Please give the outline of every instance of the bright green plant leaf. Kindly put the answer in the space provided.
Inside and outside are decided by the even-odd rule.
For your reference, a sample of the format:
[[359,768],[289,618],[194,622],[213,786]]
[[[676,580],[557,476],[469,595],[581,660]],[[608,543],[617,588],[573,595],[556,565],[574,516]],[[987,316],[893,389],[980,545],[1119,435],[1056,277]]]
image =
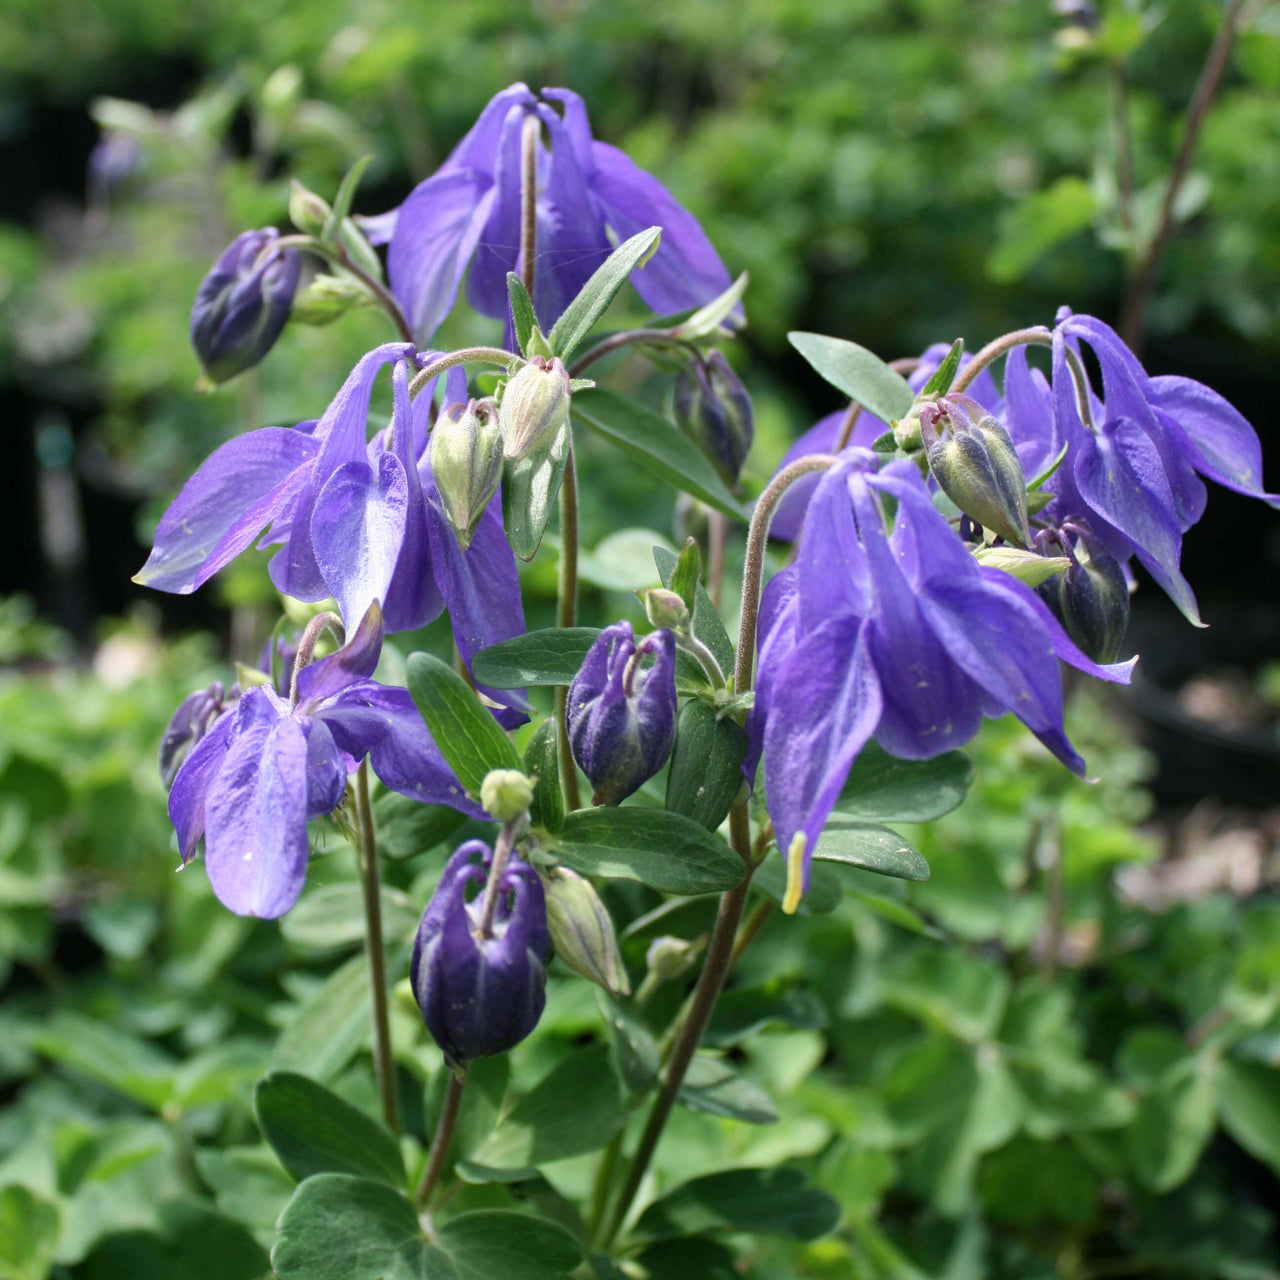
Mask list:
[[501,642],[481,651],[473,657],[472,672],[477,681],[492,688],[506,689],[570,684],[578,672],[591,646],[600,634],[600,629],[588,627],[553,628],[532,631]]
[[788,340],[822,377],[850,398],[887,423],[900,419],[909,412],[915,398],[906,380],[870,351],[851,341],[805,332],[790,332]]
[[576,419],[607,440],[659,478],[736,519],[746,521],[747,514],[697,447],[666,417],[618,392],[602,388],[575,393],[570,410]]
[[764,1089],[735,1070],[722,1059],[706,1054],[699,1054],[693,1059],[677,1100],[691,1110],[755,1124],[769,1124],[777,1121],[778,1113],[775,1104]]
[[929,867],[922,854],[896,832],[874,823],[850,821],[837,814],[830,819],[820,836],[813,856],[816,861],[839,862],[883,875],[909,880],[921,881],[929,879]]
[[521,769],[521,761],[514,747],[490,712],[483,707],[475,693],[449,665],[429,653],[419,652],[410,655],[406,666],[409,690],[439,749],[468,793],[477,797],[485,775],[492,769]]
[[635,269],[648,259],[659,246],[661,227],[651,227],[632,236],[617,247],[593,274],[557,320],[547,338],[553,350],[567,365],[578,346],[583,342]]
[[291,1072],[271,1072],[260,1081],[254,1091],[254,1105],[260,1129],[286,1169],[298,1182],[320,1172],[344,1173],[381,1180],[396,1186],[404,1185],[405,1171],[398,1143],[385,1127],[311,1078]]
[[528,1093],[506,1108],[497,1126],[470,1158],[473,1165],[502,1170],[523,1170],[604,1147],[625,1122],[628,1112],[624,1101],[622,1084],[611,1063],[609,1046],[600,1043],[566,1057]]
[[578,810],[567,815],[550,851],[572,868],[585,875],[637,880],[660,892],[689,895],[722,892],[739,884],[745,871],[741,860],[724,841],[693,820],[677,813],[628,806],[621,808],[598,808]]
[[270,1263],[279,1280],[457,1280],[451,1266],[441,1251],[428,1244],[419,1225],[417,1213],[407,1197],[384,1182],[337,1173],[323,1173],[302,1181],[280,1217]]
[[686,607],[692,615],[696,606],[696,592],[700,581],[701,571],[700,550],[696,539],[690,536],[677,556],[672,569],[665,577],[664,583],[682,599]]
[[680,709],[675,743],[669,768],[665,803],[667,810],[684,815],[713,831],[722,824],[744,784],[742,769],[748,746],[745,731],[728,717],[718,718],[714,709],[698,699],[689,699]]
[[1213,1133],[1216,1121],[1214,1087],[1207,1074],[1198,1069],[1193,1059],[1187,1059],[1184,1068],[1169,1073],[1152,1089],[1139,1099],[1135,1116],[1124,1132],[1134,1174],[1143,1186],[1156,1193],[1165,1193],[1180,1185],[1191,1175]]
[[508,293],[517,340],[521,352],[527,355],[530,335],[536,323],[536,317],[532,301],[518,273],[510,271],[507,276]]
[[949,390],[957,374],[964,348],[963,339],[957,339],[952,345],[942,363],[929,379],[920,393],[921,397],[941,397]]
[[746,290],[749,280],[748,272],[743,271],[731,286],[715,299],[697,310],[673,329],[673,336],[685,340],[695,340],[715,334],[739,303]]
[[804,1174],[796,1168],[786,1167],[771,1169],[735,1169],[699,1178],[680,1186],[647,1208],[636,1227],[636,1234],[644,1239],[690,1235],[715,1230],[759,1232],[804,1240],[814,1240],[834,1229],[840,1217],[840,1206],[831,1196],[810,1186]]
[[0,1189],[0,1275],[9,1280],[46,1280],[57,1248],[60,1230],[60,1215],[57,1205],[39,1196],[23,1185],[15,1184]]
[[974,773],[972,763],[962,752],[952,751],[927,761],[905,761],[892,756],[874,742],[869,742],[858,755],[835,807],[835,814],[841,818],[869,822],[928,822],[943,816],[961,805],[973,781]]
[[554,718],[549,717],[538,726],[530,739],[524,754],[524,773],[534,781],[534,793],[531,806],[531,819],[533,824],[553,833],[560,830],[564,819],[564,808],[558,768],[557,724]]
[[516,556],[526,561],[531,560],[537,551],[553,511],[570,455],[571,429],[566,423],[553,439],[516,461],[504,463],[502,486],[503,521],[508,542]]
[[1096,210],[1095,196],[1088,183],[1077,176],[1067,175],[1058,179],[1045,190],[1031,195],[1001,218],[997,240],[987,260],[987,274],[998,283],[1006,284],[1018,280],[1043,256],[1059,244],[1087,228],[1093,220]]
[[1222,1124],[1241,1146],[1276,1171],[1280,1173],[1280,1073],[1274,1067],[1223,1057],[1216,1064],[1213,1083]]

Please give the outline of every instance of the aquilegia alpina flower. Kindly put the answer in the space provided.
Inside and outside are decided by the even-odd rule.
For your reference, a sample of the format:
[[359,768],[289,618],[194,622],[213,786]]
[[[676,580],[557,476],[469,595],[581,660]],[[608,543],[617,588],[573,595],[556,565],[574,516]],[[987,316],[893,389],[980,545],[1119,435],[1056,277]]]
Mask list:
[[382,646],[381,614],[375,602],[346,646],[300,672],[296,707],[267,684],[250,688],[199,739],[174,776],[168,805],[185,865],[203,834],[207,873],[217,898],[235,913],[275,919],[291,909],[302,890],[308,858],[307,820],[333,812],[343,798],[348,776],[368,754],[374,772],[387,787],[424,802],[447,805],[478,818],[484,812],[470,802],[431,738],[406,689],[383,686],[370,679]]
[[276,342],[287,321],[300,274],[301,260],[297,249],[270,250],[278,235],[274,228],[243,232],[222,254],[199,286],[191,314],[190,340],[209,380],[221,383],[258,363]]
[[476,311],[501,320],[508,315],[507,273],[519,269],[521,202],[521,139],[525,118],[535,114],[545,130],[550,146],[540,142],[537,167],[537,239],[534,302],[539,323],[546,332],[611,251],[610,231],[619,242],[655,224],[662,227],[662,241],[653,259],[631,277],[646,305],[661,315],[703,305],[730,286],[729,274],[697,222],[662,185],[614,147],[593,140],[582,98],[565,89],[546,89],[536,96],[521,82],[497,94],[437,172],[418,186],[395,213],[365,223],[374,242],[389,241],[388,277],[420,343],[426,343],[452,307],[468,263],[467,298]]
[[453,1067],[512,1048],[533,1030],[545,1005],[546,969],[551,950],[543,888],[534,870],[513,853],[503,873],[496,910],[488,933],[481,933],[484,892],[467,901],[468,884],[486,888],[493,861],[492,849],[481,841],[468,841],[451,856],[418,928],[411,965],[411,985],[427,1028]]
[[937,510],[914,462],[901,460],[876,473],[876,455],[856,449],[822,477],[807,513],[798,562],[769,582],[760,616],[761,646],[755,705],[747,724],[752,750],[746,767],[749,778],[764,750],[767,803],[781,849],[788,858],[791,885],[807,884],[809,861],[858,751],[870,738],[901,759],[927,759],[964,744],[976,734],[983,716],[1012,712],[1070,769],[1083,774],[1085,765],[1065,736],[1059,658],[1089,674],[1125,682],[1133,663],[1101,668],[1080,652],[1036,594],[1000,570],[979,566]]
[[[381,602],[388,632],[419,628],[448,608],[457,646],[467,663],[476,651],[525,630],[515,559],[504,536],[499,497],[494,497],[478,518],[464,552],[448,521],[431,471],[427,441],[430,388],[409,403],[408,380],[414,353],[409,343],[389,343],[363,356],[319,421],[251,431],[218,448],[194,474],[159,521],[152,553],[134,581],[179,595],[192,592],[272,527],[259,546],[283,544],[268,566],[274,583],[283,593],[311,603],[335,596],[348,629],[356,625],[374,599]],[[366,439],[372,385],[380,369],[393,362],[393,415],[390,430]],[[518,691],[483,691],[507,709],[507,728],[522,723],[526,704]],[[466,400],[465,378],[458,374],[450,393]]]
[[[675,638],[669,630],[654,631],[636,644],[630,623],[624,621],[604,629],[590,649],[569,690],[567,713],[569,739],[574,758],[592,783],[597,804],[618,805],[661,769],[671,752],[674,743],[677,696],[675,684]],[[655,656],[651,668],[641,669],[640,660],[646,653]]]

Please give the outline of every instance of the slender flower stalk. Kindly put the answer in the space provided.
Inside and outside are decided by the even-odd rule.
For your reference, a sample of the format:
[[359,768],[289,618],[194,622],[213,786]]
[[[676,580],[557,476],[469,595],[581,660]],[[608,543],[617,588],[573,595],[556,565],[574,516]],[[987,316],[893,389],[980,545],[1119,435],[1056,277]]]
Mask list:
[[325,611],[309,621],[298,644],[291,674],[289,705],[291,710],[297,707],[299,695],[299,678],[301,671],[309,665],[321,631],[327,628],[331,629],[341,645],[344,634],[341,617],[331,611]]
[[415,1203],[420,1210],[425,1208],[443,1170],[451,1147],[467,1077],[466,1066],[449,1071],[441,1116],[432,1139],[426,1164],[415,1195]]
[[427,385],[449,368],[468,363],[488,362],[509,367],[524,365],[524,361],[519,355],[497,347],[478,346],[462,349],[440,356],[428,363],[413,379],[409,386],[410,397],[414,398]]
[[365,946],[369,972],[374,1038],[374,1060],[385,1123],[394,1135],[399,1133],[399,1123],[395,1068],[389,1021],[387,981],[381,914],[380,877],[375,823],[370,798],[368,761],[366,757],[356,773],[355,795],[359,837],[359,854],[366,926]]

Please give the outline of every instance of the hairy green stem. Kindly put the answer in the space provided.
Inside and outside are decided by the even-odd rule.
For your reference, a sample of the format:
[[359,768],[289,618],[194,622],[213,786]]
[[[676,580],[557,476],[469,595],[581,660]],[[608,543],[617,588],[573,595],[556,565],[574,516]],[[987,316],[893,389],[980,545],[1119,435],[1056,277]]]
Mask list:
[[296,708],[299,696],[298,684],[301,671],[309,664],[321,631],[327,628],[331,629],[341,645],[344,639],[344,630],[341,618],[333,611],[327,611],[313,617],[308,623],[299,642],[291,673],[289,703],[291,710]]
[[475,346],[443,355],[432,361],[415,376],[409,386],[410,397],[414,399],[427,384],[441,373],[454,366],[474,362],[483,362],[503,365],[509,369],[525,363],[522,357],[500,348],[485,346]]
[[368,761],[366,757],[357,771],[355,792],[360,842],[359,852],[366,924],[365,943],[369,971],[374,1037],[374,1058],[385,1123],[394,1135],[399,1131],[397,1091],[389,1019],[387,981],[382,929],[379,864],[375,825],[370,798]]
[[683,347],[696,352],[696,344],[673,336],[672,331],[665,329],[635,329],[612,334],[587,351],[574,362],[569,370],[571,377],[578,377],[595,362],[616,351],[630,345],[649,344]]
[[[560,534],[561,545],[559,562],[556,623],[558,627],[574,627],[577,621],[579,535],[576,463],[571,424],[568,429],[568,456],[559,494]],[[568,687],[563,685],[556,688],[556,703],[558,754],[561,781],[567,810],[572,811],[581,807],[581,796],[576,767],[570,745],[568,731]]]
[[536,115],[530,114],[524,118],[521,141],[521,223],[519,260],[521,279],[530,298],[534,297],[537,224],[536,209],[536,185],[537,151],[541,130],[541,122]]
[[950,393],[960,393],[966,390],[983,370],[1015,347],[1021,345],[1052,346],[1052,333],[1041,325],[1006,333],[988,343],[976,353],[968,364],[960,370],[950,389]]
[[426,1164],[415,1195],[415,1203],[420,1210],[425,1207],[443,1171],[451,1147],[467,1076],[466,1067],[449,1071],[441,1115],[431,1142]]

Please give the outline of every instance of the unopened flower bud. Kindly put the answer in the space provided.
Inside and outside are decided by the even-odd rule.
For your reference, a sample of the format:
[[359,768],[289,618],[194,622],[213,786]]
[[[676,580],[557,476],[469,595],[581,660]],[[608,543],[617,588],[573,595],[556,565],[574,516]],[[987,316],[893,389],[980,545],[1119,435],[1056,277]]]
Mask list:
[[592,884],[568,868],[558,866],[544,883],[549,933],[556,953],[571,969],[594,982],[616,997],[630,995],[629,979],[620,952],[612,919]]
[[291,183],[291,191],[289,203],[289,217],[299,231],[312,235],[320,235],[324,229],[332,212],[331,206],[322,197],[306,188],[294,178]]
[[168,725],[159,753],[159,772],[166,789],[170,788],[179,769],[191,751],[223,712],[225,703],[224,687],[219,681],[214,683],[187,696],[178,707]]
[[741,381],[721,352],[712,349],[705,358],[696,358],[680,372],[676,381],[674,405],[676,422],[711,462],[726,485],[736,488],[740,471],[750,449],[753,437],[754,423],[752,403]]
[[689,609],[678,593],[665,588],[651,588],[636,592],[644,606],[647,617],[652,626],[678,631],[687,628],[690,622]]
[[482,515],[500,484],[503,461],[503,433],[499,426],[496,408],[491,400],[471,400],[465,406],[458,404],[446,406],[439,416],[430,436],[430,464],[446,517],[464,551],[469,545]]
[[1012,441],[1003,425],[967,395],[949,395],[933,404],[924,405],[920,411],[920,426],[929,467],[944,492],[975,522],[1021,547],[1029,541],[1025,476]]
[[499,769],[489,771],[482,781],[480,791],[480,804],[496,822],[504,823],[514,822],[527,813],[533,797],[534,788],[530,779],[517,770]]
[[682,545],[691,537],[705,545],[709,535],[709,516],[710,508],[691,495],[682,492],[677,495],[674,505],[672,527],[676,545]]
[[[574,758],[593,784],[596,804],[618,805],[658,772],[670,754],[674,742],[677,701],[675,682],[675,640],[670,630],[652,632],[637,645],[628,621],[605,628],[592,646],[570,688],[567,713],[569,738]],[[652,667],[642,670],[639,661],[646,653],[655,656]]]
[[495,915],[487,934],[481,935],[484,892],[467,901],[467,885],[486,886],[494,855],[483,841],[469,841],[451,856],[420,923],[411,964],[411,984],[426,1027],[453,1067],[512,1048],[533,1030],[545,1005],[546,965],[551,954],[545,900],[539,876],[514,854],[502,874]]
[[533,356],[508,382],[502,394],[500,413],[500,425],[505,444],[505,458],[513,461],[525,457],[543,442],[550,442],[568,422],[570,403],[570,378],[559,358]]
[[292,308],[291,317],[296,322],[318,327],[331,323],[353,309],[373,304],[373,300],[363,287],[354,279],[319,273],[297,297]]
[[1128,583],[1118,561],[1099,546],[1088,547],[1082,539],[1070,552],[1073,563],[1065,572],[1039,586],[1037,592],[1058,618],[1069,636],[1082,651],[1096,662],[1111,663],[1117,658],[1127,630],[1130,605]]
[[199,287],[191,315],[190,340],[209,380],[220,384],[259,362],[277,340],[288,318],[300,272],[300,255],[293,249],[271,251],[271,245],[278,237],[274,227],[242,233],[219,258]]
[[891,432],[895,446],[905,453],[915,453],[923,447],[921,424],[919,411],[914,408],[905,417],[896,423]]
[[688,940],[672,936],[663,935],[655,938],[651,943],[646,954],[646,969],[658,981],[672,981],[684,975],[694,964],[706,945],[706,938]]

